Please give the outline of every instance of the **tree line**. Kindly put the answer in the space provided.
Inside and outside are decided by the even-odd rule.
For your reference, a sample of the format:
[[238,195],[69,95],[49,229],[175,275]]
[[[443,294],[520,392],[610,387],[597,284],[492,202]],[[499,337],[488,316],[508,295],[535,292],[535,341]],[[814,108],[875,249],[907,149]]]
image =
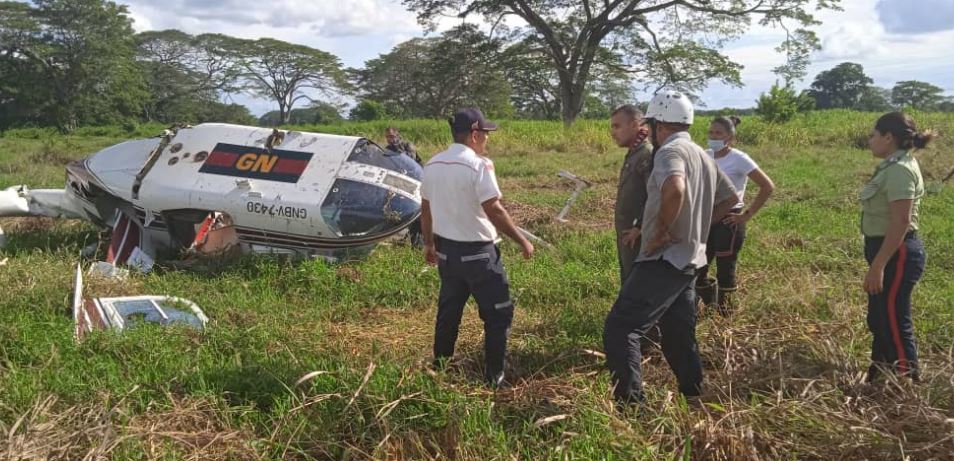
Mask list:
[[[480,105],[490,116],[561,120],[569,126],[577,117],[605,117],[617,105],[633,101],[637,91],[669,87],[695,94],[713,79],[740,86],[740,67],[719,51],[724,43],[741,36],[750,22],[781,26],[788,33],[778,49],[788,57],[786,64],[774,70],[786,83],[783,89],[804,77],[809,54],[819,47],[812,29],[814,8],[837,8],[838,0],[756,0],[659,2],[648,0],[537,2],[522,0],[407,0],[403,2],[431,33],[402,43],[359,68],[345,68],[337,56],[315,48],[268,38],[249,40],[218,34],[191,35],[177,30],[134,32],[127,7],[105,0],[35,0],[29,3],[0,0],[0,129],[19,126],[54,126],[66,131],[82,125],[114,124],[132,121],[185,122],[218,121],[251,124],[324,123],[342,119],[347,99],[356,103],[347,116],[352,119],[443,117],[459,106]],[[887,99],[922,105],[926,99],[924,85],[906,85],[890,95],[856,79],[852,69],[839,69],[829,77],[817,79],[811,90],[814,107],[876,107]],[[221,102],[239,93],[270,100],[279,109],[256,120],[243,105]],[[440,34],[434,32],[435,19],[449,15],[476,17],[495,26],[488,32],[465,22]],[[504,18],[518,16],[526,26],[507,27]]]
[[810,87],[798,93],[790,84],[775,84],[767,93],[763,93],[756,102],[757,106],[754,112],[771,121],[782,122],[789,120],[798,113],[819,109],[848,109],[869,112],[884,112],[896,109],[911,109],[925,111],[954,112],[954,97],[946,96],[942,88],[927,82],[912,80],[899,81],[890,89],[873,85],[874,81],[865,73],[862,65],[845,61],[828,70],[822,71],[815,77]]

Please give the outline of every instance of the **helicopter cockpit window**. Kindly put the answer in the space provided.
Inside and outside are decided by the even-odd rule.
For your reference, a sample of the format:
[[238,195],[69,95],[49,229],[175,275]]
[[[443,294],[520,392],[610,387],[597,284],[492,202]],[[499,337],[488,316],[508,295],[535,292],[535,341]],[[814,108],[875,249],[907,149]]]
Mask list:
[[416,201],[378,186],[344,179],[337,179],[322,205],[321,213],[324,220],[339,237],[350,238],[363,238],[388,233],[407,224],[420,214],[420,206]]
[[422,178],[422,168],[408,155],[401,153],[396,153],[385,150],[365,139],[361,139],[357,144],[347,159],[348,161],[380,167],[411,177],[420,181]]

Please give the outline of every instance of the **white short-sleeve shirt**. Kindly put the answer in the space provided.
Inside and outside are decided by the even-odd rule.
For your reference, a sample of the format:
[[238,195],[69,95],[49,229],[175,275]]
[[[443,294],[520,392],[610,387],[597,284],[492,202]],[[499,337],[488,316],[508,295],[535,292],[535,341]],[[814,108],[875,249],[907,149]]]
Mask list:
[[732,148],[726,155],[720,158],[716,158],[713,151],[709,148],[706,152],[715,159],[716,163],[719,167],[730,179],[737,192],[741,207],[744,200],[745,189],[748,181],[748,175],[758,167],[755,161],[747,154],[737,149]]
[[427,163],[424,168],[421,190],[422,198],[429,202],[433,224],[433,233],[447,239],[465,242],[493,242],[499,240],[497,231],[484,212],[481,204],[489,200],[502,197],[495,175],[493,162],[489,159],[478,155],[470,148],[461,144],[452,144],[448,149],[432,157]]

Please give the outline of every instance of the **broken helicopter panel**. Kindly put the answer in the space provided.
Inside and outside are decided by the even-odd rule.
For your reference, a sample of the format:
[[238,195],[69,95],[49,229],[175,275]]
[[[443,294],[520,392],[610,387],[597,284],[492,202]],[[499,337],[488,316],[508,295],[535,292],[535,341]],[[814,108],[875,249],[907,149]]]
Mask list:
[[567,200],[564,206],[558,214],[555,219],[561,222],[567,222],[566,216],[568,213],[571,207],[577,200],[583,191],[591,187],[591,183],[586,180],[567,171],[564,170],[557,173],[557,176],[570,180],[574,183],[574,190],[570,197]]
[[[391,154],[365,138],[278,130],[222,124],[204,124],[168,130],[158,138],[123,142],[68,165],[65,190],[32,190],[19,185],[0,192],[0,216],[43,216],[86,219],[113,230],[108,258],[113,263],[149,267],[158,249],[237,245],[244,252],[293,254],[334,258],[340,250],[369,249],[376,243],[405,229],[419,216],[421,167],[405,154]],[[214,232],[227,227],[228,232]]]
[[83,298],[83,278],[81,268],[78,264],[76,273],[72,307],[75,327],[75,337],[80,340],[87,334],[95,330],[124,330],[132,328],[141,323],[155,323],[163,326],[182,324],[198,330],[203,330],[209,319],[195,303],[185,299],[168,296],[134,296],[99,298]]

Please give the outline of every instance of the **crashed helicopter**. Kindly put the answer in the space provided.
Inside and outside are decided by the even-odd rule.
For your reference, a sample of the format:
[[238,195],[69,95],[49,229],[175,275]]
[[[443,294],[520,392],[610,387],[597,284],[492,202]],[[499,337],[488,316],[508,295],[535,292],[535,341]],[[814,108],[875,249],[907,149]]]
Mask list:
[[84,219],[113,230],[107,256],[109,263],[134,265],[148,271],[158,250],[195,248],[205,245],[213,249],[235,246],[248,253],[278,253],[335,259],[352,250],[368,251],[377,243],[406,229],[421,213],[421,167],[407,155],[390,153],[365,138],[222,124],[205,124],[171,128],[156,138],[126,141],[67,165],[64,190],[33,190],[21,185],[0,191],[0,216],[40,216]]

